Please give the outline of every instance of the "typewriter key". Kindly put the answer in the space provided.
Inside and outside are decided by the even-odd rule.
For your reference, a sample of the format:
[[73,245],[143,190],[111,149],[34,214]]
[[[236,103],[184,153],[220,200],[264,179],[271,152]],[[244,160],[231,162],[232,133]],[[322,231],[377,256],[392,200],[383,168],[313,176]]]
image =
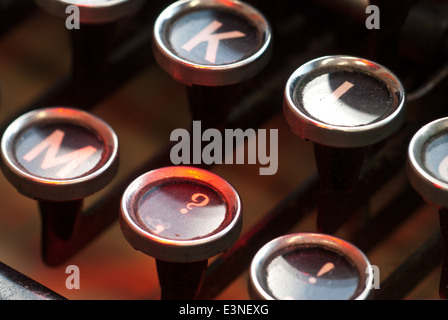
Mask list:
[[[71,104],[80,107],[84,104],[87,98],[95,95],[96,83],[101,80],[101,75],[107,70],[109,57],[115,34],[116,25],[118,21],[134,14],[143,6],[145,0],[83,0],[79,1],[69,0],[36,0],[37,4],[44,10],[64,20],[70,38],[72,51],[71,74],[71,79],[73,83],[73,88],[71,88]],[[79,14],[74,14],[70,9],[70,5],[75,5],[79,10]]]
[[448,208],[448,200],[447,196],[448,190],[448,118],[442,118],[429,123],[421,128],[414,136],[409,145],[408,153],[407,172],[409,180],[413,187],[421,194],[424,199],[440,208]]
[[45,243],[47,233],[56,233],[60,239],[69,239],[80,215],[84,198],[98,191],[108,184],[116,174],[118,167],[118,141],[113,129],[102,120],[91,114],[75,109],[61,107],[35,110],[23,115],[10,124],[4,133],[1,143],[1,167],[6,178],[20,193],[28,197],[38,200],[43,222],[43,235]]
[[[328,197],[335,199],[343,198],[345,193],[349,192],[358,178],[368,147],[385,139],[399,130],[405,115],[405,94],[401,82],[391,71],[378,64],[361,58],[346,56],[325,56],[311,61],[298,68],[288,80],[285,88],[283,109],[285,117],[293,133],[304,139],[314,143],[315,156],[321,183],[321,192],[326,199],[319,202],[323,207],[332,202]],[[333,233],[333,227],[321,225],[323,232]],[[322,207],[321,212],[328,210]]]
[[160,14],[155,23],[153,39],[153,52],[157,62],[164,70],[176,80],[186,85],[190,103],[190,107],[194,120],[202,120],[208,128],[222,122],[226,118],[229,107],[227,100],[237,85],[252,77],[261,71],[267,63],[271,55],[271,31],[268,23],[261,13],[254,8],[244,3],[237,1],[182,0],[176,2],[168,7]]
[[444,259],[439,291],[441,297],[446,299],[448,295],[448,209],[448,118],[442,118],[433,121],[422,127],[413,137],[409,145],[406,168],[409,181],[415,190],[421,195],[424,200],[438,208],[439,214],[441,234],[443,240],[444,250]]
[[241,212],[241,205],[239,196],[233,187],[220,177],[210,172],[196,168],[179,166],[177,167],[165,167],[151,171],[139,177],[128,187],[123,196],[121,206],[120,224],[124,235],[128,242],[136,249],[156,259],[162,299],[194,299],[201,285],[206,268],[208,259],[228,249],[239,237],[242,225]]
[[279,237],[271,241],[261,248],[253,258],[250,269],[249,284],[249,293],[251,298],[255,300],[362,300],[368,298],[371,284],[373,280],[373,270],[368,260],[364,254],[351,244],[341,239],[323,234],[311,233],[298,233]]

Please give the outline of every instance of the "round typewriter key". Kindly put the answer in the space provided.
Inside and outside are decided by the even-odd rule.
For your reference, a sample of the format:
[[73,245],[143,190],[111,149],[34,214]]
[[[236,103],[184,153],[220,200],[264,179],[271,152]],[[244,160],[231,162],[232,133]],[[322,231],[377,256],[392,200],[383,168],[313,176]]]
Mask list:
[[330,220],[339,219],[339,213],[331,213],[325,211],[336,211],[336,207],[343,206],[341,202],[357,181],[368,149],[372,145],[385,139],[399,130],[405,117],[405,93],[400,81],[391,71],[374,62],[352,56],[325,56],[308,62],[297,69],[288,80],[285,88],[283,108],[285,117],[293,133],[306,140],[313,142],[317,167],[321,183],[321,197],[318,221],[320,231],[333,234],[338,223]]
[[448,118],[442,118],[429,123],[421,128],[414,136],[409,145],[408,152],[407,173],[411,184],[422,196],[427,201],[439,207],[448,208]]
[[190,109],[193,119],[202,121],[204,127],[217,127],[227,120],[235,96],[235,92],[244,91],[245,82],[260,72],[267,64],[271,56],[271,30],[267,21],[261,13],[251,6],[239,1],[182,0],[176,2],[169,6],[160,14],[155,23],[153,37],[153,53],[156,60],[161,67],[177,81],[186,85]]
[[338,238],[322,234],[310,233],[299,233],[282,236],[271,241],[259,250],[253,259],[250,270],[249,289],[251,298],[258,300],[359,300],[368,298],[372,276],[372,267],[364,254],[351,244]]
[[28,112],[17,119],[6,129],[2,139],[1,149],[2,155],[2,168],[5,175],[20,193],[32,198],[54,201],[68,201],[83,198],[99,190],[110,182],[118,169],[118,140],[112,128],[99,118],[89,113],[79,110],[68,108],[48,108]]
[[177,80],[188,85],[221,86],[240,82],[254,75],[264,67],[270,57],[271,33],[269,25],[260,12],[248,5],[238,1],[226,1],[222,0],[214,1],[202,0],[196,1],[186,0],[174,2],[161,13],[156,21],[154,29],[154,55],[161,67]]
[[422,197],[427,202],[437,207],[439,212],[440,230],[444,252],[439,291],[441,298],[447,299],[448,295],[448,196],[448,118],[441,118],[428,123],[415,133],[408,147],[408,157],[406,166],[407,174],[409,181],[413,187]]
[[134,14],[141,8],[145,0],[66,0],[35,0],[37,4],[45,10],[54,15],[65,19],[69,17],[70,13],[67,9],[70,5],[76,5],[79,9],[79,18],[81,23],[92,24],[96,24],[112,22]]
[[326,56],[311,61],[303,65],[293,73],[286,84],[284,102],[284,109],[285,117],[294,133],[304,139],[320,144],[334,147],[347,148],[363,147],[379,142],[394,133],[401,127],[405,114],[405,93],[400,81],[391,71],[376,63],[361,58],[346,56]]
[[205,170],[189,167],[178,166],[161,168],[149,172],[139,177],[128,187],[123,196],[121,207],[120,223],[124,236],[135,249],[155,258],[158,266],[159,279],[162,290],[162,299],[171,299],[194,298],[200,286],[207,264],[207,259],[228,249],[239,237],[242,225],[240,199],[234,188],[219,176]]
[[58,239],[66,240],[70,238],[81,215],[84,198],[98,191],[107,185],[114,177],[118,169],[118,140],[112,128],[99,118],[89,113],[76,109],[60,107],[35,110],[23,115],[10,124],[4,133],[1,143],[1,168],[8,181],[23,195],[38,200],[39,207],[42,218],[43,255],[46,262],[50,264],[58,260],[51,257],[52,253],[46,251],[48,239]]

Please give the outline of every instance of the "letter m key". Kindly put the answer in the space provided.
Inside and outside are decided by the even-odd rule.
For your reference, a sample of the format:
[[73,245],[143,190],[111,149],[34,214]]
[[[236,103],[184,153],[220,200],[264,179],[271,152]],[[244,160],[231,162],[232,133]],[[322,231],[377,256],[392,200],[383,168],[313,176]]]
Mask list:
[[31,161],[44,151],[47,150],[44,158],[41,164],[41,168],[44,170],[60,165],[65,164],[62,168],[57,171],[56,175],[60,178],[64,178],[66,177],[81,164],[97,151],[96,147],[89,146],[58,156],[57,154],[60,148],[65,135],[64,131],[56,130],[22,157],[27,161]]

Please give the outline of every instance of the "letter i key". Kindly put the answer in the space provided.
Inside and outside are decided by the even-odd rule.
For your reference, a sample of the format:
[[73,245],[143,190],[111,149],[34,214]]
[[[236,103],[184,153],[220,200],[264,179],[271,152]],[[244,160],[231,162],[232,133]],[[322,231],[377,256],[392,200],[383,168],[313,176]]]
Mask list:
[[369,147],[384,140],[399,130],[405,117],[405,95],[403,86],[397,77],[388,69],[374,62],[357,57],[345,56],[324,56],[305,63],[292,74],[285,87],[283,108],[285,117],[293,133],[305,140],[313,142],[317,168],[320,180],[320,197],[318,215],[318,230],[325,233],[334,233],[346,218],[344,207],[361,173]]
[[406,168],[409,182],[425,201],[437,207],[439,213],[440,229],[443,251],[443,262],[439,289],[440,297],[444,299],[448,299],[448,193],[448,118],[441,118],[428,123],[415,133],[408,147],[408,156]]
[[238,193],[229,183],[220,177],[206,170],[190,167],[176,166],[157,169],[142,175],[132,182],[123,194],[121,206],[120,223],[123,234],[129,243],[137,250],[156,259],[162,300],[191,300],[196,299],[206,271],[208,259],[221,253],[233,245],[241,233],[242,223],[241,203]]
[[159,16],[155,22],[153,40],[153,53],[158,64],[177,81],[187,86],[187,91],[191,113],[194,120],[202,121],[205,128],[218,128],[227,120],[231,106],[231,98],[235,96],[235,90],[244,90],[243,84],[249,79],[261,71],[268,62],[271,55],[271,32],[270,27],[263,15],[254,8],[240,1],[230,1],[182,0],[174,3],[166,8]]
[[[1,142],[1,168],[6,178],[21,194],[37,200],[42,218],[42,251],[44,262],[50,265],[57,265],[61,263],[75,251],[80,249],[79,232],[86,232],[80,225],[84,198],[102,189],[113,179],[118,169],[118,139],[112,128],[102,120],[91,114],[80,110],[68,108],[46,108],[32,111],[25,114],[13,121],[4,132]],[[72,246],[68,251],[66,246]]]

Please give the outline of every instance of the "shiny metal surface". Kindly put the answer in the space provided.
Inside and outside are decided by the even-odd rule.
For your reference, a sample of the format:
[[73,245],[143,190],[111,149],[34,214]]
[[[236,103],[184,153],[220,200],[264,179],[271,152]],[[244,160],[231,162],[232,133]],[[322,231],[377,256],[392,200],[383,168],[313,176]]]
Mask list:
[[[139,177],[128,187],[123,195],[121,205],[120,226],[125,237],[134,248],[146,254],[162,260],[185,262],[198,261],[207,259],[229,248],[239,237],[242,225],[241,201],[237,192],[231,185],[217,175],[202,169],[178,166],[176,167],[165,167],[151,171]],[[217,190],[221,195],[226,206],[225,218],[219,227],[208,234],[189,239],[175,239],[163,236],[156,231],[152,231],[138,221],[143,197],[154,188],[159,185],[170,181],[177,182],[186,182],[210,185],[210,191]],[[153,210],[157,211],[164,210],[162,203],[159,207],[143,208],[144,211]],[[196,227],[186,224],[182,227],[187,229]],[[176,199],[168,199],[168,201],[176,201]],[[201,223],[207,223],[209,218]],[[183,213],[179,213],[179,220]],[[169,223],[176,224],[175,220]],[[188,193],[188,189],[183,192]]]
[[[272,300],[282,299],[270,290],[268,283],[270,275],[269,267],[274,260],[278,257],[299,251],[304,251],[316,248],[325,251],[332,252],[339,256],[343,257],[357,269],[358,279],[358,285],[349,299],[357,300],[361,300],[365,299],[369,296],[371,287],[367,284],[372,284],[373,274],[372,267],[366,256],[358,249],[348,242],[333,236],[322,234],[305,232],[305,233],[288,234],[277,238],[269,242],[259,250],[253,259],[250,267],[249,290],[253,299]],[[297,278],[296,287],[291,287],[292,278],[288,278],[288,271],[285,270],[279,273],[275,280],[277,286],[282,286],[289,287],[289,291],[300,291],[300,297],[306,300],[325,299],[323,300],[331,299],[325,293],[325,288],[321,293],[319,298],[309,293],[311,292],[304,287],[308,286],[313,287],[318,280],[307,273],[303,273],[304,277],[310,277],[307,281]],[[335,299],[343,299],[344,290],[343,285],[339,284],[335,281],[330,281],[327,285],[335,287],[337,293]],[[295,270],[293,266],[289,266],[295,271],[291,271],[296,277],[300,277],[300,271]],[[288,299],[294,299],[291,295]],[[281,284],[281,280],[286,281]]]
[[[317,58],[301,66],[291,75],[285,87],[283,110],[287,121],[292,131],[303,139],[322,144],[337,147],[356,147],[367,146],[382,140],[397,131],[404,120],[405,114],[405,92],[400,80],[388,69],[376,63],[357,57],[336,55]],[[348,74],[346,82],[338,87],[329,87],[330,81],[326,78],[317,83],[317,88],[308,89],[316,79],[334,74],[340,72],[344,72]],[[362,89],[358,89],[358,83],[351,83],[349,78],[354,77],[349,73],[357,73],[369,77],[377,83],[367,91],[364,84]],[[382,90],[381,95],[391,95],[388,99],[380,98],[376,101],[377,90]],[[354,96],[354,103],[344,103],[345,98],[350,95]],[[364,96],[360,100],[359,91]],[[379,84],[384,88],[376,88]],[[383,91],[388,89],[388,93]]]
[[448,188],[446,156],[448,156],[448,150],[445,145],[441,145],[442,149],[439,151],[446,155],[440,163],[438,172],[429,169],[427,156],[429,152],[429,148],[432,142],[448,135],[448,118],[442,118],[433,121],[422,127],[413,137],[409,145],[408,152],[408,159],[406,167],[409,180],[413,187],[421,194],[424,199],[433,204],[444,208],[448,208]]
[[[221,86],[237,83],[247,79],[259,72],[267,63],[271,55],[271,30],[268,22],[259,11],[247,4],[237,1],[226,1],[220,0],[216,1],[202,0],[198,1],[182,0],[174,3],[163,11],[156,20],[154,28],[153,41],[153,53],[155,58],[161,67],[176,80],[187,85]],[[247,20],[247,23],[252,25],[255,29],[257,33],[257,44],[255,48],[251,48],[244,58],[234,61],[230,61],[223,64],[218,64],[198,62],[193,60],[189,60],[175,52],[168,38],[171,28],[182,16],[205,10],[209,10],[217,12],[224,12]],[[193,33],[191,37],[196,36]]]
[[[35,199],[41,199],[59,201],[71,200],[83,198],[99,190],[111,181],[118,169],[119,157],[118,137],[110,126],[100,118],[84,111],[70,108],[59,108],[55,107],[35,110],[21,116],[8,126],[2,137],[1,149],[2,157],[1,166],[4,174],[7,178],[22,194]],[[104,151],[100,160],[91,171],[77,177],[56,179],[49,177],[39,176],[25,169],[17,159],[16,150],[17,139],[23,131],[28,128],[45,123],[71,123],[94,130],[104,143]]]

